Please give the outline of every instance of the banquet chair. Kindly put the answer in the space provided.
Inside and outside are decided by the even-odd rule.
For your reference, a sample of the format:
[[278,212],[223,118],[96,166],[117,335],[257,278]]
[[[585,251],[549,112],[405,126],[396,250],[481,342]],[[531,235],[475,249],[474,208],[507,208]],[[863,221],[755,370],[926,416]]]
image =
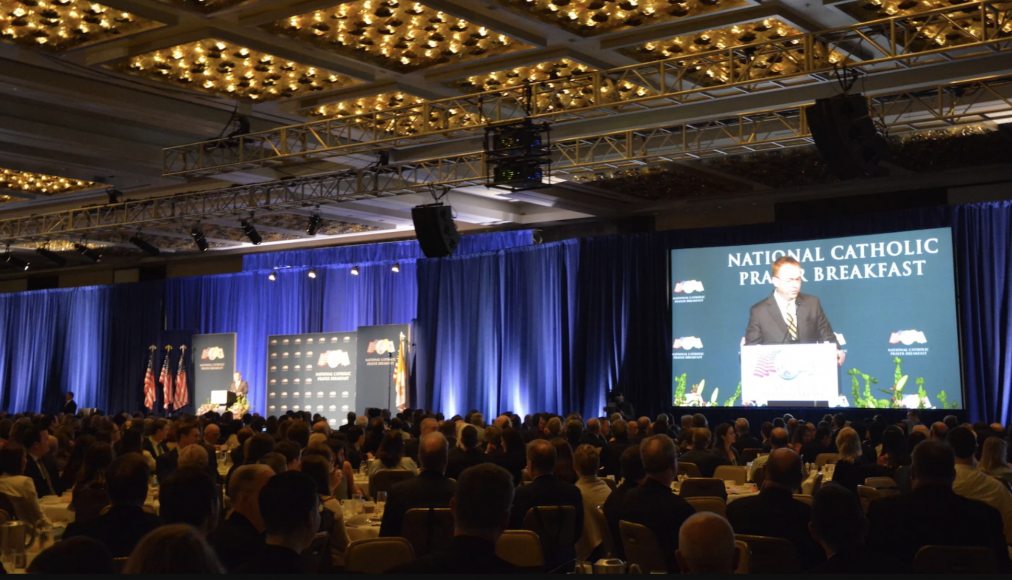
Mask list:
[[722,498],[710,496],[695,496],[684,498],[697,512],[712,512],[720,515],[726,517],[726,510],[727,504]]
[[989,548],[974,546],[925,545],[918,550],[914,558],[912,566],[914,573],[951,574],[995,573],[999,572],[993,553]]
[[736,534],[735,539],[745,542],[748,546],[750,554],[749,569],[749,574],[764,574],[795,573],[801,571],[801,563],[795,546],[788,540],[776,537],[742,534]]
[[864,485],[875,488],[881,491],[884,490],[895,490],[898,492],[899,487],[896,481],[891,477],[869,477],[864,480]]
[[454,530],[454,522],[452,513],[449,508],[427,507],[429,508],[411,508],[405,513],[400,535],[410,542],[417,558],[432,552],[448,548],[452,542]]
[[680,482],[679,495],[683,498],[702,496],[718,497],[725,501],[727,498],[726,488],[723,480],[714,478],[691,477]]
[[750,574],[750,558],[751,554],[749,546],[745,541],[735,539],[735,550],[738,559],[733,574]]
[[381,574],[399,566],[412,562],[415,558],[411,545],[406,539],[399,537],[380,537],[353,541],[348,547],[346,554],[345,572],[352,573]]
[[701,477],[701,473],[698,467],[695,463],[687,462],[683,462],[679,461],[677,467],[677,475],[685,475],[688,477]]
[[599,544],[589,546],[590,542],[586,533],[582,534],[579,539],[576,547],[576,551],[578,559],[589,559],[580,557],[589,553],[591,560],[596,560],[594,556],[601,557],[610,557],[614,552],[614,548],[611,536],[611,532],[601,506],[595,506],[585,511],[585,523],[584,525],[585,531],[588,526],[593,525],[600,531],[601,539]]
[[371,497],[375,498],[379,492],[384,491],[388,492],[393,485],[399,482],[415,477],[414,473],[406,470],[392,469],[381,469],[371,476],[369,483],[369,492]]
[[819,453],[815,459],[815,464],[819,469],[823,468],[827,464],[834,464],[838,462],[839,458],[839,453]]
[[325,532],[318,532],[314,536],[310,544],[301,554],[306,570],[312,573],[323,573],[331,571],[331,559],[329,547],[329,533]]
[[561,562],[561,554],[571,553],[574,549],[577,540],[575,528],[575,509],[572,505],[562,506],[543,506],[532,506],[525,515],[523,522],[523,528],[535,532],[540,540],[546,566],[551,566]]
[[1,516],[0,523],[3,523],[7,521],[17,519],[17,513],[12,498],[4,493],[0,493],[0,518]]
[[500,536],[496,543],[495,552],[498,557],[523,570],[539,572],[543,570],[545,562],[540,540],[535,532],[528,530],[505,530]]
[[747,479],[748,470],[746,466],[721,465],[715,468],[713,478],[729,481],[734,481],[735,484],[740,485],[746,483]]
[[620,519],[619,526],[621,542],[629,565],[637,564],[643,573],[664,572],[670,572],[667,567],[667,561],[652,530],[641,524]]
[[873,487],[858,484],[857,487],[857,492],[863,512],[867,515],[871,503],[883,497],[883,495],[881,491]]

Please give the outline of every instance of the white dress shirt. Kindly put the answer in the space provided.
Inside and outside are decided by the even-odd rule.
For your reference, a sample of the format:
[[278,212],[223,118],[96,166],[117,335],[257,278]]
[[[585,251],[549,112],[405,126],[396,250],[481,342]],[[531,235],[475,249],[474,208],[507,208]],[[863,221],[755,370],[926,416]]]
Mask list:
[[1012,544],[1012,495],[1002,482],[997,479],[982,472],[969,465],[956,463],[956,476],[953,486],[953,491],[958,495],[985,503],[999,511],[1002,518],[1005,537],[1008,544]]

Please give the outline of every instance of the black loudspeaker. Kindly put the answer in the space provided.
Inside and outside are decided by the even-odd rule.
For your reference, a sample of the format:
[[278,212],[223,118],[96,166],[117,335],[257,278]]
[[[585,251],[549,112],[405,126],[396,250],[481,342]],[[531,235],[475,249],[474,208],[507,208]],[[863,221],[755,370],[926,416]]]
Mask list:
[[866,99],[860,95],[838,95],[824,99],[817,99],[814,105],[806,110],[806,119],[816,145],[823,159],[841,180],[881,174],[878,163],[887,157],[888,149],[886,141],[877,131],[870,117]]
[[412,217],[417,239],[425,256],[430,258],[443,257],[451,255],[459,243],[460,236],[453,220],[451,207],[440,204],[433,204],[429,205],[417,206],[412,209]]

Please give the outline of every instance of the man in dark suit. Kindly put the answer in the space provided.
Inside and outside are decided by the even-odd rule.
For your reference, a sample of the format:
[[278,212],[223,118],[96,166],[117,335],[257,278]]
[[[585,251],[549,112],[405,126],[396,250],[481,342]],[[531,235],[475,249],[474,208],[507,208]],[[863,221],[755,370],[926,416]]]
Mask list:
[[458,443],[449,451],[448,456],[446,473],[448,477],[456,479],[466,468],[486,462],[486,455],[479,446],[476,427],[467,424],[461,431]]
[[758,495],[735,500],[727,505],[727,517],[736,533],[779,537],[789,540],[796,548],[803,568],[808,569],[824,561],[825,555],[809,533],[809,523],[811,519],[811,508],[806,504],[793,498],[794,491],[800,487],[802,466],[801,457],[791,449],[783,448],[772,451],[766,465],[766,473],[762,489]]
[[713,477],[716,467],[729,464],[727,458],[713,452],[709,447],[711,439],[711,433],[709,429],[704,427],[697,427],[692,430],[691,438],[692,442],[692,449],[684,453],[679,457],[680,461],[694,464],[699,468],[701,477]]
[[[771,268],[774,293],[751,307],[749,319],[745,334],[745,345],[831,342],[837,344],[837,339],[817,297],[801,293],[802,271],[800,263],[790,256],[784,256],[774,262]],[[845,353],[839,349],[837,353],[838,366],[843,364]]]
[[750,422],[745,417],[741,417],[735,420],[736,441],[732,445],[738,450],[739,454],[746,449],[757,449],[762,447],[762,443],[750,433]]
[[992,549],[1000,571],[1008,570],[1009,564],[1000,512],[986,504],[957,495],[952,488],[956,475],[954,451],[942,442],[926,440],[917,445],[912,453],[911,480],[911,492],[875,501],[870,505],[868,516],[870,526],[868,543],[869,547],[898,559],[906,566],[910,567],[917,550],[926,545],[981,546]]
[[156,462],[156,474],[160,482],[164,482],[177,469],[180,451],[190,445],[199,444],[200,438],[200,434],[199,427],[194,423],[182,423],[177,430],[177,446],[172,450],[157,457]]
[[640,445],[643,466],[646,474],[641,485],[628,491],[618,514],[618,521],[624,520],[644,525],[653,532],[667,562],[668,572],[674,573],[679,569],[675,555],[678,545],[678,531],[684,521],[696,512],[694,508],[670,489],[677,472],[677,447],[668,435],[654,435],[644,439]]
[[409,509],[424,507],[448,507],[456,488],[455,482],[444,475],[447,463],[448,445],[446,438],[438,431],[428,433],[422,437],[418,451],[421,468],[419,476],[396,483],[389,490],[380,530],[380,536],[399,536],[402,532],[404,516]]
[[74,393],[68,391],[65,395],[65,402],[62,408],[62,413],[69,415],[75,415],[78,408],[77,404],[74,400]]
[[426,417],[419,422],[419,434],[417,438],[412,438],[406,441],[404,447],[404,456],[409,457],[417,463],[419,460],[419,454],[420,442],[426,435],[437,431],[439,426],[437,420],[431,417]]
[[48,430],[36,425],[31,425],[22,431],[20,442],[27,451],[27,462],[24,471],[24,475],[32,479],[35,486],[38,497],[49,495],[61,495],[64,490],[59,474],[59,469],[50,451],[51,447]]
[[209,537],[209,542],[228,571],[233,572],[245,562],[254,558],[265,544],[264,525],[258,502],[261,489],[275,473],[268,465],[255,464],[238,467],[229,482],[228,493],[231,504],[231,512],[225,520]]
[[255,555],[237,568],[236,573],[271,574],[292,574],[309,572],[302,554],[311,544],[321,524],[320,502],[316,484],[309,476],[297,471],[287,471],[270,478],[260,491],[258,503],[266,531],[265,543]]
[[454,537],[448,549],[432,553],[392,571],[396,573],[482,574],[511,573],[518,571],[514,566],[498,557],[495,552],[496,542],[506,527],[510,516],[510,507],[514,492],[511,473],[500,467],[489,462],[467,468],[462,472],[450,506],[454,519]]
[[236,370],[233,375],[233,381],[230,386],[230,390],[238,396],[246,397],[248,394],[248,382],[244,380],[241,373]]
[[88,521],[71,523],[67,528],[63,537],[86,536],[96,539],[105,544],[113,557],[125,557],[129,555],[141,538],[162,524],[159,518],[143,509],[148,490],[149,471],[146,460],[139,454],[127,453],[117,458],[108,468],[106,474],[111,506],[108,512]]
[[163,454],[168,452],[164,442],[167,436],[169,423],[166,419],[159,418],[145,424],[145,437],[143,443],[143,449],[149,452],[152,457],[156,459]]
[[577,487],[560,479],[554,475],[557,453],[553,444],[543,439],[537,439],[527,445],[527,470],[533,480],[528,484],[519,487],[515,494],[510,519],[509,529],[524,529],[524,519],[528,511],[535,506],[572,506],[576,512],[573,533],[574,545],[569,546],[569,550],[552,555],[546,554],[546,570],[551,570],[557,566],[575,558],[575,539],[580,538],[584,520],[582,495]]

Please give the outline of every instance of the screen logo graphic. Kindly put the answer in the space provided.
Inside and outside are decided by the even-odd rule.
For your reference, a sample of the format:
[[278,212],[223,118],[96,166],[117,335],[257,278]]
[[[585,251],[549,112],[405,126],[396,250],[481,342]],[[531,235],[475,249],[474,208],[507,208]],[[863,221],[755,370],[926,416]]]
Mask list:
[[927,339],[925,335],[922,331],[911,329],[892,332],[889,339],[889,344],[902,344],[906,346],[909,346],[913,344],[927,344]]

